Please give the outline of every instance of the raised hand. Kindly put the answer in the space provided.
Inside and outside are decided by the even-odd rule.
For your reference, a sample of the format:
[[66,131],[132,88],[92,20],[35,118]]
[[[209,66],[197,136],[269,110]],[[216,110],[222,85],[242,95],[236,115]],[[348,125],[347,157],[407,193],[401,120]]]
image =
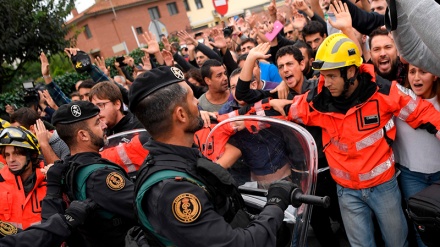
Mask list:
[[162,36],[161,40],[164,46],[164,49],[168,50],[166,51],[171,51],[171,44],[169,42],[168,38],[166,36]]
[[50,95],[48,91],[49,90],[44,90],[39,92],[41,92],[41,94],[46,102],[52,109],[57,110],[58,108],[57,104],[54,101]]
[[257,60],[262,59],[266,59],[270,57],[271,55],[266,53],[268,52],[270,48],[270,45],[267,41],[266,43],[262,43],[251,49],[248,55],[248,57],[250,57],[253,59]]
[[110,74],[109,67],[106,67],[105,60],[105,58],[103,57],[97,56],[95,59],[95,63],[99,69],[103,71],[106,74],[104,75],[110,76]]
[[219,49],[222,49],[227,47],[226,39],[225,38],[223,32],[222,32],[217,28],[213,28],[210,33],[210,35],[214,40],[214,42],[210,42],[210,46],[211,45]]
[[276,0],[271,0],[271,2],[268,7],[268,12],[270,16],[276,16],[277,12],[276,4]]
[[294,7],[298,10],[305,12],[309,9],[309,7],[304,0],[294,0],[293,3],[292,3]]
[[72,57],[70,56],[75,56],[80,49],[78,48],[65,48],[64,51],[67,55],[70,59]]
[[330,9],[334,14],[336,18],[334,22],[331,18],[329,18],[329,22],[333,27],[342,31],[344,31],[344,29],[352,28],[352,19],[346,3],[342,3],[341,1],[336,1],[330,5]]
[[249,25],[252,30],[256,25],[257,23],[257,19],[255,14],[253,14],[251,15],[247,17],[246,16],[246,21]]
[[165,50],[162,50],[162,56],[166,65],[169,66],[174,66],[174,61],[172,53],[167,50],[163,49]]
[[43,121],[40,119],[38,119],[34,125],[34,128],[37,139],[40,145],[49,145],[50,134],[49,133],[45,127]]
[[40,57],[41,67],[42,75],[45,76],[49,76],[50,72],[49,71],[49,63],[47,58],[44,52],[41,52]]
[[160,52],[159,43],[158,43],[154,34],[148,31],[149,32],[144,32],[144,34],[142,35],[148,47],[146,48],[141,48],[141,50],[150,54],[154,54]]
[[299,30],[302,30],[303,28],[307,23],[307,19],[301,14],[297,12],[298,13],[293,16],[292,23],[293,27]]
[[182,30],[177,33],[177,35],[181,40],[185,40],[186,44],[188,45],[192,45],[197,46],[198,42],[197,40],[196,40],[190,35],[185,31]]

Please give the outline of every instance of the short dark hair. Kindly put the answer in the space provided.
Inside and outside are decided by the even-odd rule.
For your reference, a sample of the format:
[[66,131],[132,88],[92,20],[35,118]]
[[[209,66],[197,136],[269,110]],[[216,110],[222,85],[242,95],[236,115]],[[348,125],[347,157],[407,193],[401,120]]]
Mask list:
[[387,36],[391,33],[385,29],[383,29],[380,27],[379,27],[375,29],[370,33],[368,41],[370,43],[368,43],[370,48],[371,48],[372,40],[375,36]]
[[276,54],[275,60],[277,64],[277,62],[279,57],[286,56],[284,55],[290,54],[288,55],[293,55],[295,60],[299,63],[304,59],[302,54],[299,48],[295,47],[292,45],[287,45],[289,46],[285,46],[278,50],[278,51]]
[[249,43],[249,42],[254,44],[256,47],[258,44],[258,43],[255,39],[251,38],[247,38],[241,41],[241,45],[246,44],[244,43]]
[[245,61],[247,59],[248,55],[248,53],[243,54],[239,55],[238,59],[237,57],[237,63],[236,61],[237,65],[242,61]]
[[76,91],[72,92],[69,96],[71,97],[69,98],[76,97],[74,96],[80,97],[80,95],[78,91]]
[[30,126],[34,125],[39,118],[40,120],[40,117],[36,111],[30,108],[26,107],[22,107],[15,111],[10,117],[10,122],[13,123],[18,122],[22,126],[26,128],[26,129],[30,129]]
[[186,99],[188,91],[177,83],[175,83],[162,88],[141,100],[134,111],[134,113],[137,118],[144,126],[149,133],[154,138],[170,131],[172,126],[172,112],[178,104],[186,107]]
[[299,49],[303,48],[304,50],[305,48],[309,57],[310,58],[308,59],[313,58],[313,50],[310,45],[309,45],[305,42],[301,40],[298,40],[293,46]]
[[[17,154],[28,157],[28,155],[29,155],[31,163],[32,163],[32,170],[34,170],[37,168],[39,168],[39,164],[38,151],[36,150],[32,150],[27,148],[15,146],[13,146],[14,148],[14,150]],[[0,148],[0,152],[5,158],[5,146],[3,146]]]
[[86,120],[82,121],[76,122],[75,123],[65,124],[57,123],[55,127],[59,136],[67,145],[70,149],[76,144],[76,137],[79,130],[86,130],[90,129],[88,128]]
[[115,83],[107,81],[103,81],[94,85],[89,93],[89,100],[91,100],[94,96],[99,99],[103,100],[107,99],[114,103],[117,101],[119,101],[121,105],[120,110],[122,113],[123,109],[123,99],[122,94],[119,88]]
[[324,25],[321,23],[317,21],[311,21],[305,25],[302,31],[302,34],[304,39],[304,41],[306,36],[316,34],[314,33],[319,33],[321,37],[324,37],[325,33],[326,35],[326,30]]
[[201,70],[202,79],[204,80],[205,77],[211,78],[212,74],[211,67],[219,67],[223,66],[223,64],[217,60],[213,59],[207,59],[209,60],[205,61],[200,70]]
[[82,88],[91,89],[96,83],[91,79],[87,79],[85,80],[78,86],[78,90]]
[[242,70],[242,68],[238,68],[234,70],[229,77],[230,78],[231,78],[237,75],[238,74],[240,74]]

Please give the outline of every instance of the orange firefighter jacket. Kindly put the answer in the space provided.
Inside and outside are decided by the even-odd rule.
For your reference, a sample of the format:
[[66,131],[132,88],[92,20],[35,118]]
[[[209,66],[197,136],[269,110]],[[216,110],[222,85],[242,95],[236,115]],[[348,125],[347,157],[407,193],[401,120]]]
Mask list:
[[342,186],[353,189],[361,189],[376,186],[390,180],[395,173],[394,162],[394,156],[390,145],[395,138],[396,130],[393,117],[398,117],[414,128],[427,123],[432,124],[431,133],[435,134],[440,140],[440,113],[428,102],[416,96],[413,92],[394,81],[390,82],[380,77],[375,77],[373,65],[364,64],[359,67],[361,73],[368,74],[372,84],[375,88],[369,98],[350,108],[345,114],[334,111],[323,111],[324,107],[320,104],[326,101],[320,95],[325,80],[321,76],[316,95],[311,101],[307,100],[312,91],[294,98],[288,113],[288,120],[308,125],[321,127],[323,131],[323,138],[324,151],[330,167],[331,174],[335,181]]
[[102,157],[111,161],[116,164],[120,166],[129,174],[137,172],[143,163],[145,159],[148,155],[149,151],[144,148],[142,142],[141,144],[139,133],[132,138],[130,142],[126,143],[121,143],[117,146],[110,148],[104,150],[100,152]]
[[6,165],[0,170],[0,220],[11,224],[23,230],[32,225],[39,224],[41,221],[41,203],[46,194],[46,183],[45,176],[41,173],[39,168],[36,169],[36,181],[34,186],[26,197],[25,194],[22,181],[20,176],[16,176],[12,174]]

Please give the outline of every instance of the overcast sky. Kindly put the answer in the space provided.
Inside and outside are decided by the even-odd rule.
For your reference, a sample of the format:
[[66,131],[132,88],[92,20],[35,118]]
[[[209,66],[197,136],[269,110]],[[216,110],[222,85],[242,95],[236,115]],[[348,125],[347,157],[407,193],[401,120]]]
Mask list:
[[95,2],[92,0],[75,0],[75,5],[78,11],[78,13],[80,13],[87,9],[88,7],[92,6]]

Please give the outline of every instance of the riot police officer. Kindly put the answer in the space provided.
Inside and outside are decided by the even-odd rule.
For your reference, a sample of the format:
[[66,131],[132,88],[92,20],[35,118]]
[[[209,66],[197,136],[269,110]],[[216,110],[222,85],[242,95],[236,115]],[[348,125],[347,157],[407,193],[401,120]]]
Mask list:
[[[84,200],[88,198],[92,199],[99,207],[96,212],[88,217],[85,222],[77,229],[90,246],[124,246],[125,237],[129,229],[134,225],[133,200],[133,183],[129,180],[125,170],[103,158],[99,154],[99,149],[105,145],[105,132],[106,126],[99,118],[99,108],[87,101],[76,101],[60,106],[53,116],[53,123],[56,127],[60,137],[69,147],[71,154],[62,161],[56,163],[49,169],[47,177],[48,183],[48,195],[43,202],[43,219],[54,213],[58,213],[62,207],[61,193],[66,193],[70,200]],[[61,180],[64,176],[65,185],[61,186]]]
[[193,142],[193,134],[203,126],[203,121],[199,115],[198,102],[191,89],[184,80],[183,72],[174,67],[160,67],[144,73],[135,79],[129,94],[130,109],[145,127],[152,137],[144,146],[151,152],[139,172],[135,188],[135,204],[137,217],[150,241],[151,246],[276,246],[277,232],[282,224],[285,210],[290,202],[289,197],[294,185],[286,181],[273,184],[268,190],[268,203],[256,219],[251,222],[244,208],[244,203],[229,173],[218,165],[203,157]]

